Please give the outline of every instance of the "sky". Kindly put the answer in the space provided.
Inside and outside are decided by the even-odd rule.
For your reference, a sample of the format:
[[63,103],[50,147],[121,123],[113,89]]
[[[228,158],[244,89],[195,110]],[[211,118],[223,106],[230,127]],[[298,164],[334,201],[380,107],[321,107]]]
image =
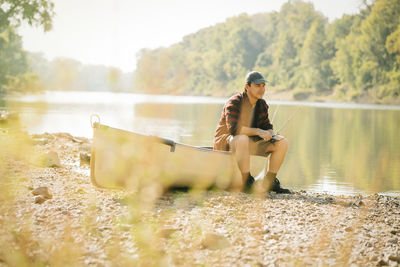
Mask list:
[[[136,53],[143,48],[153,49],[160,47],[165,47],[181,41],[184,36],[196,32],[200,29],[224,22],[228,18],[244,13],[251,15],[256,13],[277,11],[288,0],[158,0],[54,0],[56,14],[53,20],[53,29],[49,32],[44,33],[42,28],[36,28],[24,25],[17,31],[22,35],[24,49],[31,52],[42,52],[48,60],[58,57],[65,57],[72,58],[87,64],[98,64],[117,67],[126,72],[134,71],[136,64]],[[315,9],[322,12],[331,21],[344,15],[357,13],[361,5],[362,0],[312,0]]]

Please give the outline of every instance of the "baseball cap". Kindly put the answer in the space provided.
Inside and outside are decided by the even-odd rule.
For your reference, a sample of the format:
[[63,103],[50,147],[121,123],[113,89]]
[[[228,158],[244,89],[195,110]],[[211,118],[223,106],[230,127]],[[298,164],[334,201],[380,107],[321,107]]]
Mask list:
[[246,84],[250,84],[253,83],[255,84],[266,83],[267,81],[261,73],[257,71],[251,71],[253,72],[249,72],[246,76]]

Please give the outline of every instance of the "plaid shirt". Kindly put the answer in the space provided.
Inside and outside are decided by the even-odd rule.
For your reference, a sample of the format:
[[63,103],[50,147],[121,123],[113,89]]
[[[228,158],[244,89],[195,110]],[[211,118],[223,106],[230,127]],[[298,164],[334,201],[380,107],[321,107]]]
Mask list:
[[268,108],[269,108],[264,99],[259,99],[256,103],[255,107],[253,109],[248,98],[246,90],[233,96],[228,100],[224,106],[219,123],[216,130],[214,138],[214,144],[213,148],[216,150],[220,150],[229,151],[229,142],[228,137],[237,135],[240,131],[240,127],[244,127],[259,128],[264,130],[268,130],[274,128],[268,117]]

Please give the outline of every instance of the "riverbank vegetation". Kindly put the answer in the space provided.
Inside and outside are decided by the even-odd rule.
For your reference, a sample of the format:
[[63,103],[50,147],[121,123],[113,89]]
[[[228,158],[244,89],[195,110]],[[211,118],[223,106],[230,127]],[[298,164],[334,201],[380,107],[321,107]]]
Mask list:
[[50,61],[46,59],[42,53],[29,53],[29,61],[33,70],[40,78],[43,90],[76,91],[100,91],[123,92],[132,92],[133,88],[133,72],[123,72],[118,68],[104,65],[84,64],[82,62],[69,58],[56,58]]
[[326,17],[315,9],[312,3],[300,1],[289,1],[282,6],[279,12],[263,13],[250,16],[245,14],[227,19],[224,23],[203,29],[193,34],[185,36],[182,41],[169,47],[150,50],[144,49],[139,53],[135,81],[136,90],[148,93],[206,95],[228,96],[242,88],[245,74],[250,70],[257,69],[267,76],[271,90],[281,92],[290,92],[291,97],[298,100],[307,99],[325,99],[326,97],[342,101],[350,101],[384,103],[399,103],[400,83],[400,0],[377,0],[372,2],[366,1],[358,14],[344,15],[330,23]]

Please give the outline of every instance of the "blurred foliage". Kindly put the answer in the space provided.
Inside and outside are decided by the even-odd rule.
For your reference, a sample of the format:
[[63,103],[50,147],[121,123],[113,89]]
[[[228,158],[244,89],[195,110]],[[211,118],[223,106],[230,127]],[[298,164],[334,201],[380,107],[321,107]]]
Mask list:
[[150,93],[228,96],[242,87],[245,73],[256,68],[265,74],[271,86],[276,90],[293,90],[294,98],[315,95],[329,95],[340,100],[357,101],[366,101],[382,103],[398,103],[400,86],[400,0],[377,0],[371,2],[365,1],[359,13],[354,15],[344,15],[330,24],[324,15],[314,9],[313,4],[300,1],[289,1],[282,6],[280,12],[264,13],[250,16],[243,14],[211,27],[206,28],[184,37],[182,41],[169,47],[152,50],[144,49],[137,54],[138,60],[135,82],[135,91]]
[[42,26],[45,32],[52,28],[52,18],[54,15],[54,4],[49,0],[0,0],[0,96],[8,92],[37,91],[40,87],[37,76],[31,73],[28,63],[26,52],[22,48],[22,44],[21,37],[16,33],[15,29],[25,22],[32,26]]
[[54,3],[49,0],[0,0],[0,15],[1,13],[0,25],[4,25],[16,27],[20,26],[22,22],[26,22],[32,26],[43,26],[43,29],[46,31],[50,30],[52,26],[52,18],[54,15]]

